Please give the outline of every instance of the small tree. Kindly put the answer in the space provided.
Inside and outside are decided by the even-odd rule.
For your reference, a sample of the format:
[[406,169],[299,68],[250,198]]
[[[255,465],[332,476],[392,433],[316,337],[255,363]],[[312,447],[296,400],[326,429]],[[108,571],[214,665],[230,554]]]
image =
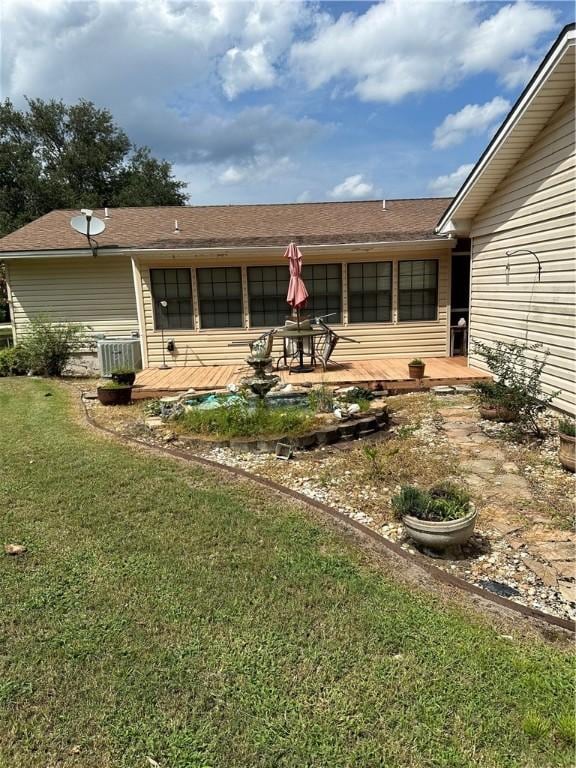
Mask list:
[[498,341],[491,345],[472,339],[473,349],[484,361],[496,380],[495,384],[484,385],[481,381],[477,387],[481,399],[489,401],[496,405],[501,405],[514,413],[518,422],[523,426],[529,429],[538,437],[542,437],[542,431],[538,423],[538,414],[546,408],[558,394],[557,391],[550,394],[545,393],[542,388],[541,377],[549,352],[542,344],[516,341],[510,342]]
[[60,321],[54,321],[44,316],[39,316],[31,321],[30,326],[21,344],[22,353],[26,360],[30,370],[37,374],[47,376],[61,376],[75,353],[92,350],[95,342],[88,335],[90,328],[85,325]]

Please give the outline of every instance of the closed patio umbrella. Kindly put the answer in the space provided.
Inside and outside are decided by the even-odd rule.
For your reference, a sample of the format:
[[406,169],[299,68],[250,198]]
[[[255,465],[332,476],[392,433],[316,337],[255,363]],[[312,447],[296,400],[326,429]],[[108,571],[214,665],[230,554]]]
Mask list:
[[[309,295],[301,275],[302,271],[302,253],[292,241],[285,252],[284,257],[289,259],[290,279],[287,296],[287,302],[292,308],[296,309],[297,319],[297,329],[300,334],[300,309],[305,306]],[[299,357],[299,366],[294,370],[305,371],[312,369],[303,365],[303,339],[298,336],[297,341]]]
[[302,253],[292,241],[285,252],[284,257],[289,259],[290,279],[287,296],[287,303],[296,310],[298,326],[300,321],[300,309],[305,306],[309,295],[304,282],[301,276],[302,270]]

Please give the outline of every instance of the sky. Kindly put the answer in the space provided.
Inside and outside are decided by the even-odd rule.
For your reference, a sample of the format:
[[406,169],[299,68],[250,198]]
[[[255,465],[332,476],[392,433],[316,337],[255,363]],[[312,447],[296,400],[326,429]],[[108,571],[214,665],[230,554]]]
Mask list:
[[25,96],[61,99],[70,104],[83,97],[108,110],[136,144],[149,146],[155,155],[170,161],[178,178],[186,181],[190,204],[268,203],[443,196],[454,194],[563,26],[573,20],[572,2],[478,2],[462,0],[384,0],[380,2],[306,2],[302,0],[262,0],[251,2],[211,0],[0,0],[0,94],[22,108]]

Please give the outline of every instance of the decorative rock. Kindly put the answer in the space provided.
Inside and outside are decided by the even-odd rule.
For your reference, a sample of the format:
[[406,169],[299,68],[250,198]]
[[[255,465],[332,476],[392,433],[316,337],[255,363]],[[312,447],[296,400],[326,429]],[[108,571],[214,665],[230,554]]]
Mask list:
[[145,426],[151,429],[155,429],[159,427],[163,426],[163,422],[161,418],[159,417],[151,417],[145,420]]
[[485,589],[503,597],[519,596],[520,594],[519,590],[507,584],[489,579],[485,579],[480,582],[480,585]]
[[543,558],[551,562],[558,561],[571,561],[574,557],[574,545],[570,542],[543,542],[539,544],[532,544],[530,547],[531,550]]
[[558,588],[560,593],[564,599],[572,603],[576,603],[576,584],[564,581],[560,581],[558,584]]
[[456,394],[468,394],[472,392],[473,392],[473,388],[469,385],[455,385],[453,388]]
[[12,556],[18,556],[24,554],[27,550],[26,546],[19,544],[4,544],[4,550],[5,554]]
[[524,560],[525,565],[534,573],[538,576],[545,585],[551,587],[555,587],[557,583],[556,573],[553,568],[531,557],[526,557]]
[[98,395],[96,391],[91,391],[89,392],[84,392],[83,395],[83,399],[86,400],[96,400],[98,399]]
[[175,396],[167,396],[160,398],[160,402],[161,404],[170,405],[177,403],[181,400],[182,396],[183,395],[179,395]]
[[442,396],[455,394],[455,388],[448,386],[436,386],[431,388],[431,390],[434,394]]
[[553,563],[553,568],[561,579],[576,579],[576,561],[572,560],[573,561],[562,561]]

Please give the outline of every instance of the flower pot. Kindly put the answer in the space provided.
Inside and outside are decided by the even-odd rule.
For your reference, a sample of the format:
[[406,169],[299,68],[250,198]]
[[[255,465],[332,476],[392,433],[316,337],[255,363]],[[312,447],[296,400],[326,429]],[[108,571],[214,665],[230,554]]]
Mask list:
[[112,380],[117,383],[126,385],[133,386],[136,376],[135,372],[125,372],[121,373],[112,373]]
[[425,364],[408,364],[409,373],[409,377],[413,379],[422,379],[424,376],[425,368]]
[[442,550],[452,546],[465,543],[471,536],[474,530],[477,514],[476,509],[470,504],[470,512],[465,516],[456,520],[442,521],[434,521],[422,520],[408,515],[401,518],[407,535],[417,543],[434,550]]
[[116,388],[97,387],[97,393],[100,403],[104,405],[128,405],[131,401],[131,395],[132,389],[129,385]]
[[517,420],[517,416],[515,412],[503,406],[483,405],[479,405],[479,412],[483,419],[504,422],[512,422]]
[[572,472],[575,472],[576,446],[576,437],[561,433],[559,435],[560,440],[558,457],[562,466]]

